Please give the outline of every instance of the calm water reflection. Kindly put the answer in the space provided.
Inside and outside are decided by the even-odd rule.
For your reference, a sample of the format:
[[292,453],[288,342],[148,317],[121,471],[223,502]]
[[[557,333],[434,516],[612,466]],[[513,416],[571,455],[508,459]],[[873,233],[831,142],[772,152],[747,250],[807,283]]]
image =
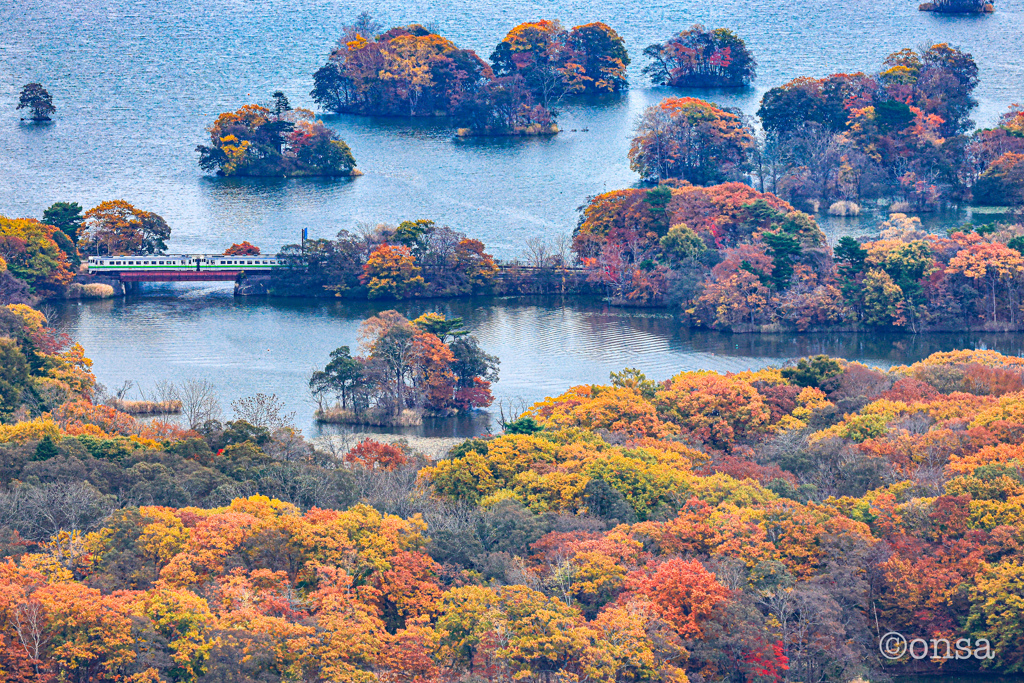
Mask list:
[[[501,359],[501,378],[493,390],[498,399],[533,402],[577,384],[607,382],[609,373],[632,365],[658,381],[683,370],[737,371],[779,364],[801,356],[823,353],[883,367],[912,362],[937,351],[959,348],[993,348],[1005,353],[1024,354],[1024,336],[1009,334],[880,335],[876,334],[736,335],[686,329],[665,312],[614,308],[599,302],[545,298],[417,302],[396,306],[410,318],[429,310],[462,317],[486,350]],[[330,351],[341,345],[356,347],[359,322],[391,305],[329,301],[236,299],[224,288],[149,285],[143,296],[129,299],[65,305],[57,310],[72,335],[85,346],[99,380],[112,388],[131,378],[148,391],[160,380],[180,381],[192,377],[206,377],[216,384],[226,408],[229,401],[259,391],[276,393],[284,399],[304,429],[311,428],[312,407],[304,388],[312,369],[324,364]],[[488,416],[458,421],[439,421],[417,431],[434,434],[469,434],[487,431]]]

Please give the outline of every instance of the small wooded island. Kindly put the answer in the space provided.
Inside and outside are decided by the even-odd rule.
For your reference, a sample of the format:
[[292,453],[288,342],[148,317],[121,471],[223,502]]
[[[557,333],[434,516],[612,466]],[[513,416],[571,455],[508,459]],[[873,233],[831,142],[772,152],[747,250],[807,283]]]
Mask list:
[[34,122],[46,122],[51,121],[51,115],[57,110],[52,101],[51,94],[39,83],[29,83],[24,86],[19,97],[19,102],[16,109],[29,109],[31,113],[30,120]]
[[672,37],[664,43],[656,43],[647,47],[643,53],[653,61],[643,69],[654,84],[690,88],[747,87],[756,77],[756,60],[741,38],[726,28],[710,30],[699,24]]
[[994,4],[988,0],[933,0],[935,1],[926,2],[919,5],[919,10],[950,14],[966,14],[989,13],[994,12]]
[[463,328],[461,318],[447,319],[442,313],[426,313],[411,321],[393,309],[366,319],[361,325],[359,335],[364,356],[353,356],[348,345],[334,349],[324,370],[315,370],[309,380],[310,394],[317,403],[316,420],[323,423],[366,424],[385,426],[407,426],[421,423],[423,415],[449,416],[491,406],[493,399],[490,387],[498,378],[499,359],[485,352],[473,334]]
[[245,105],[235,112],[222,113],[209,129],[210,145],[199,145],[196,149],[200,155],[199,166],[223,176],[284,177],[315,176],[348,176],[359,175],[354,157],[348,145],[309,110],[292,108],[283,92],[278,91],[273,94],[273,103],[270,107],[254,104]]
[[365,16],[347,28],[326,63],[314,75],[313,99],[323,108],[334,112],[384,116],[449,117],[461,135],[546,135],[558,133],[554,107],[565,96],[620,92],[626,85],[625,72],[629,59],[622,38],[604,23],[591,23],[566,30],[556,21],[543,20],[515,26],[490,55],[493,66],[472,52],[416,23],[379,33],[381,27]]

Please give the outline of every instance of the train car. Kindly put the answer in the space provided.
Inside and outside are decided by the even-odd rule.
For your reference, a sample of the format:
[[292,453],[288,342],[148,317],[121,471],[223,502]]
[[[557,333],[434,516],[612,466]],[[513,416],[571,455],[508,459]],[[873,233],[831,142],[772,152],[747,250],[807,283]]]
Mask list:
[[200,271],[206,271],[243,270],[247,271],[260,270],[270,270],[283,266],[284,262],[275,255],[265,256],[251,256],[210,255],[200,257]]
[[121,255],[117,256],[89,256],[88,261],[88,271],[93,274],[135,272],[206,272],[243,271],[266,271],[283,266],[284,262],[275,255],[259,256],[197,255],[158,255],[138,256]]

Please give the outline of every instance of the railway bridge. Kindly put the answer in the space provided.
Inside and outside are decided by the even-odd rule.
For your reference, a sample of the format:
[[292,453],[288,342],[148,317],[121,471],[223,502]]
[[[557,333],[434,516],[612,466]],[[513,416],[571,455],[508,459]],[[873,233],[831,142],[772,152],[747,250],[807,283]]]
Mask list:
[[[243,274],[247,276],[265,274],[288,265],[277,255],[218,255],[190,254],[192,255],[92,256],[88,258],[88,272],[93,275],[109,278],[123,283],[126,290],[137,290],[140,282],[237,282]],[[579,267],[542,267],[503,263],[498,265],[498,278],[504,280],[514,280],[522,277],[533,278],[544,274],[564,278],[571,275],[580,276],[586,271]]]

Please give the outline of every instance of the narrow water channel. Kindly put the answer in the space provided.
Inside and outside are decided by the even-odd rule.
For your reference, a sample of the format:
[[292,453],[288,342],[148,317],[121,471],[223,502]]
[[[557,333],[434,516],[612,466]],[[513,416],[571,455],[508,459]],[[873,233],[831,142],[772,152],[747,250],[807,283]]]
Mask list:
[[[113,390],[132,379],[141,391],[151,392],[157,382],[207,378],[215,384],[228,417],[230,400],[260,392],[277,394],[296,415],[296,423],[309,434],[317,432],[305,383],[313,369],[324,365],[331,350],[343,345],[358,347],[357,330],[363,319],[391,307],[411,318],[431,310],[462,318],[486,351],[501,358],[500,380],[493,388],[497,401],[531,403],[583,383],[607,383],[610,372],[636,366],[657,381],[684,370],[738,371],[775,365],[810,354],[823,353],[882,367],[913,362],[932,353],[959,348],[990,348],[1014,355],[1024,354],[1024,335],[955,333],[918,335],[829,333],[825,334],[741,335],[683,328],[667,309],[619,309],[593,299],[544,298],[433,300],[398,303],[380,303],[279,299],[236,299],[228,286],[145,285],[141,296],[106,301],[62,304],[54,309],[60,324],[85,347],[99,381]],[[468,418],[430,421],[410,432],[422,435],[468,436],[488,431],[492,417],[482,413]]]

